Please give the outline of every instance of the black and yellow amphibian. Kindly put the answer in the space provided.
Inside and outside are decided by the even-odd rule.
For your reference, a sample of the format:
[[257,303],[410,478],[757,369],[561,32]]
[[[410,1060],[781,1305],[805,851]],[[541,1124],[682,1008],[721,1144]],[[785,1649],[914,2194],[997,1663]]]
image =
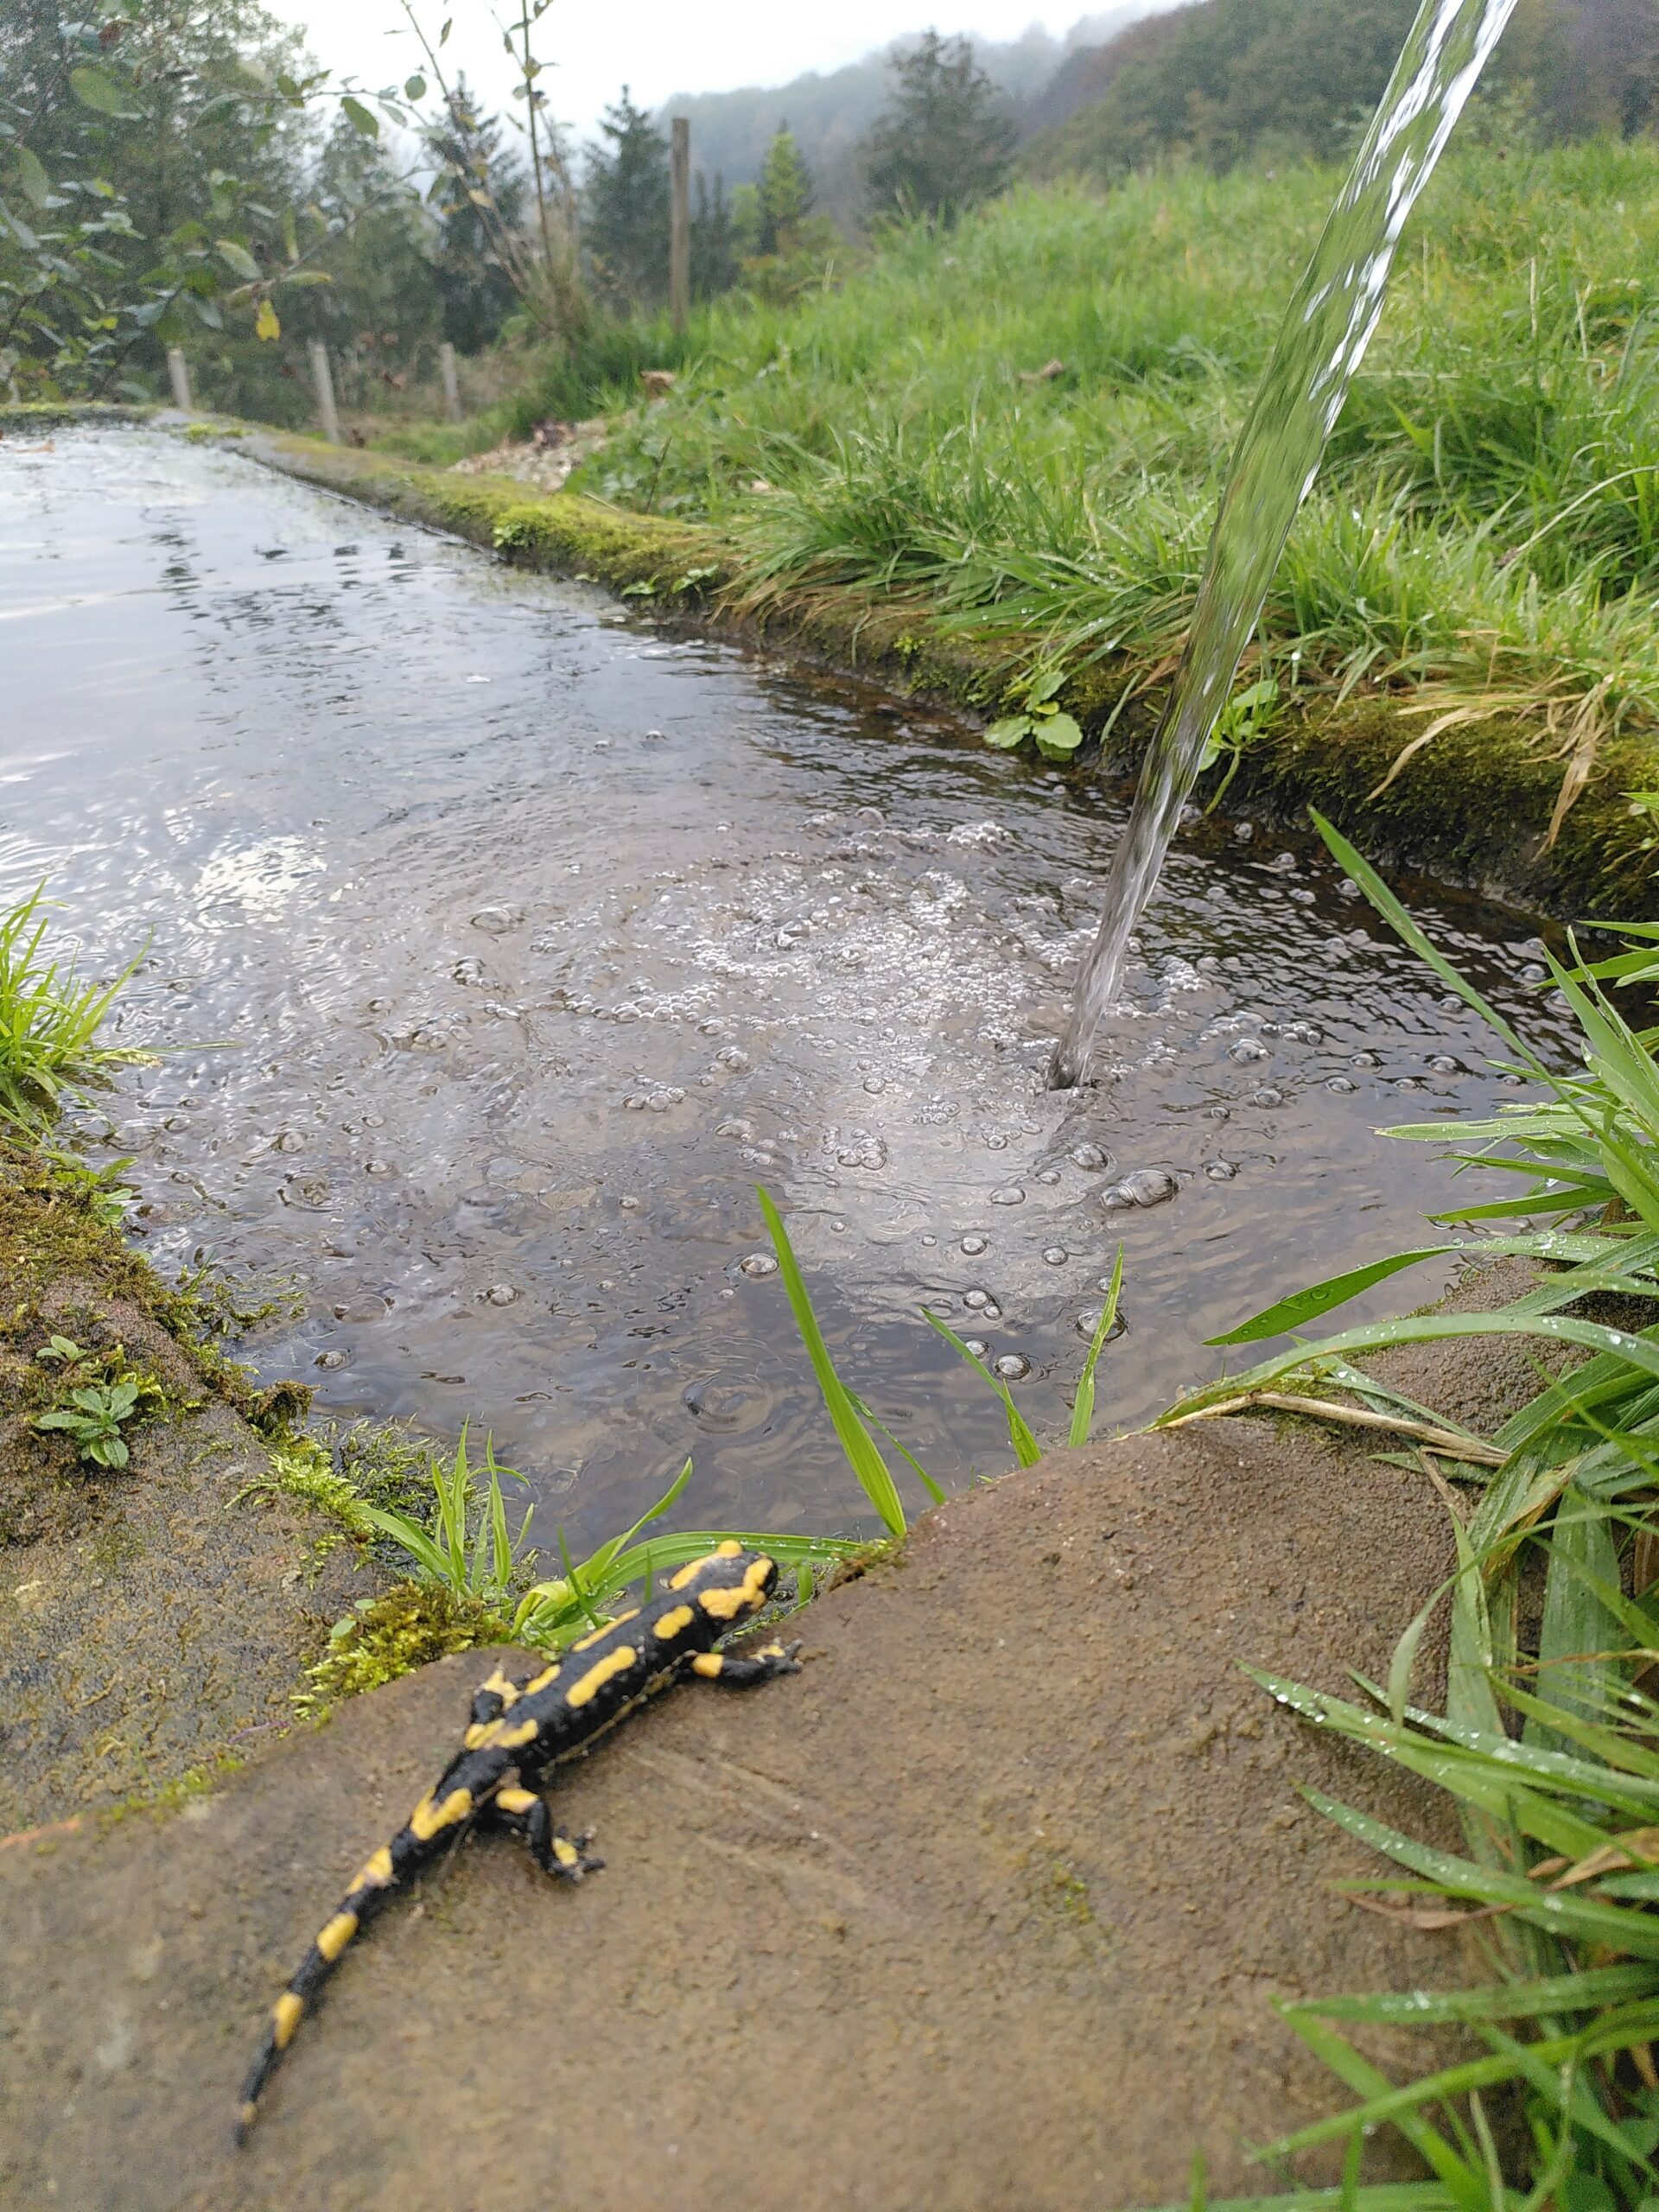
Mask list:
[[740,1687],[798,1669],[798,1645],[772,1644],[736,1656],[715,1650],[716,1643],[765,1607],[778,1579],[777,1563],[729,1540],[675,1572],[649,1604],[620,1614],[524,1682],[514,1684],[498,1668],[475,1693],[462,1746],[397,1834],[366,1860],[274,2006],[270,2024],[245,2082],[237,2137],[245,2140],[261,2094],[305,2012],[354,1936],[391,1896],[476,1823],[520,1833],[543,1872],[575,1881],[602,1863],[553,1827],[546,1803],[532,1786],[557,1761],[585,1746],[645,1698],[685,1673]]

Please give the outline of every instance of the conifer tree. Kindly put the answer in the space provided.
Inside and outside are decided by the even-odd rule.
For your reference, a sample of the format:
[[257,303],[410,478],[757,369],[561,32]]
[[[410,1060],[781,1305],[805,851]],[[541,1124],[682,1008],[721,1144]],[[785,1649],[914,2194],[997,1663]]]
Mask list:
[[601,143],[588,147],[582,197],[583,238],[598,289],[615,305],[656,306],[667,296],[671,188],[668,141],[644,111],[635,106],[625,85],[617,103],[600,119]]
[[912,48],[893,54],[889,65],[894,79],[892,101],[861,145],[871,213],[924,214],[947,220],[1003,188],[1010,171],[1017,130],[1007,101],[976,62],[966,37],[944,39],[929,29]]

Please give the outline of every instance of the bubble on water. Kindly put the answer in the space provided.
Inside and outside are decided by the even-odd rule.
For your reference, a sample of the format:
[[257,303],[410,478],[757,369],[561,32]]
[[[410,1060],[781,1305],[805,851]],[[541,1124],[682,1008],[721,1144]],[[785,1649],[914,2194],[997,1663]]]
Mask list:
[[721,1025],[717,1020],[709,1019],[702,1021],[699,1026],[699,1033],[708,1036],[714,1036],[720,1033]]
[[655,1113],[662,1113],[668,1110],[670,1102],[665,1094],[658,1092],[652,1095],[646,1103],[649,1110]]
[[873,1095],[880,1095],[885,1089],[885,1083],[880,1077],[871,1076],[864,1079],[862,1088],[865,1092]]
[[1064,1247],[1052,1246],[1044,1249],[1042,1256],[1045,1262],[1052,1266],[1062,1266],[1069,1261],[1070,1254]]
[[1297,864],[1295,855],[1288,851],[1281,851],[1268,865],[1276,873],[1287,874],[1294,871]]
[[1049,1187],[1056,1186],[1061,1179],[1058,1172],[1051,1168],[1039,1170],[1035,1179],[1039,1185]]
[[1205,1109],[1207,1119],[1224,1122],[1230,1119],[1230,1108],[1223,1103],[1216,1103]]
[[1368,1050],[1357,1052],[1351,1056],[1350,1065],[1363,1070],[1376,1070],[1381,1064],[1379,1056]]
[[1327,1080],[1326,1089],[1333,1093],[1344,1094],[1356,1092],[1357,1087],[1350,1077],[1337,1076]]
[[854,810],[855,818],[876,824],[882,824],[886,818],[882,810],[873,804],[864,804]]
[[1498,1079],[1503,1087],[1521,1087],[1524,1080],[1521,1076],[1512,1073],[1506,1073]]
[[990,1193],[990,1203],[1005,1207],[1023,1204],[1026,1197],[1025,1190],[1017,1184],[1001,1186]]
[[746,1069],[750,1065],[749,1055],[739,1046],[731,1046],[724,1048],[715,1055],[716,1064],[735,1072]]
[[1541,964],[1529,963],[1521,970],[1520,981],[1532,986],[1541,983],[1546,980],[1548,971]]
[[640,1008],[631,1003],[622,1003],[615,1008],[613,1018],[617,1024],[625,1024],[640,1019]]
[[779,1262],[769,1253],[755,1252],[744,1256],[738,1263],[739,1272],[747,1278],[759,1279],[767,1277],[778,1272]]
[[995,1322],[1001,1318],[1002,1309],[994,1300],[988,1302],[981,1311],[980,1318],[985,1322]]
[[489,1287],[482,1294],[484,1300],[493,1306],[504,1307],[517,1302],[521,1294],[516,1287],[503,1283],[498,1283]]
[[983,1359],[988,1355],[989,1348],[988,1344],[985,1340],[971,1337],[963,1339],[967,1350],[976,1357]]
[[677,1105],[684,1101],[687,1093],[683,1086],[675,1085],[671,1087],[663,1094],[670,1105]]
[[734,1117],[724,1121],[717,1126],[715,1135],[751,1144],[757,1139],[758,1132],[754,1123],[745,1118]]
[[1109,1164],[1109,1155],[1100,1147],[1093,1143],[1086,1142],[1078,1144],[1071,1150],[1069,1157],[1077,1166],[1089,1172],[1104,1171]]
[[465,985],[481,984],[485,978],[485,969],[483,961],[473,957],[468,957],[455,962],[451,972],[454,980]]
[[365,1163],[365,1172],[370,1175],[381,1176],[391,1173],[393,1169],[391,1162],[378,1159],[372,1159]]
[[992,1371],[1001,1379],[1011,1381],[1021,1379],[1030,1374],[1030,1362],[1019,1353],[1003,1353],[992,1363]]
[[1270,1108],[1277,1107],[1284,1103],[1282,1092],[1272,1086],[1264,1086],[1258,1089],[1252,1094],[1253,1103],[1260,1106]]
[[778,928],[774,941],[779,949],[788,949],[803,941],[811,934],[812,924],[804,918],[799,918]]
[[1174,1198],[1179,1188],[1175,1177],[1164,1169],[1147,1168],[1132,1172],[1105,1193],[1103,1202],[1108,1207],[1120,1209],[1126,1207],[1150,1208]]
[[976,1232],[970,1232],[961,1239],[959,1249],[966,1255],[976,1256],[982,1255],[988,1250],[989,1240],[985,1235]]
[[919,1240],[925,1248],[931,1248],[937,1246],[938,1240],[936,1236],[931,1234],[924,1233]]
[[1357,899],[1363,895],[1358,884],[1352,878],[1344,877],[1338,883],[1337,888],[1338,895],[1344,899],[1351,901]]
[[[1075,1326],[1078,1334],[1086,1340],[1091,1340],[1101,1322],[1103,1306],[1086,1308],[1077,1316]],[[1120,1310],[1116,1313],[1106,1332],[1105,1341],[1109,1343],[1124,1334],[1127,1325]]]
[[1205,1163],[1205,1173],[1208,1179],[1214,1181],[1224,1181],[1235,1179],[1238,1171],[1236,1164],[1224,1159],[1216,1158]]
[[863,1135],[836,1151],[837,1163],[844,1166],[867,1170],[877,1170],[886,1166],[888,1156],[886,1145],[880,1139],[872,1135]]
[[391,1010],[394,1003],[391,999],[385,997],[375,997],[367,1001],[367,1010],[373,1014],[384,1014]]
[[1255,1039],[1244,1038],[1237,1040],[1229,1047],[1229,1057],[1236,1062],[1246,1063],[1263,1060],[1269,1057],[1268,1049]]
[[1432,1071],[1440,1074],[1452,1074],[1463,1072],[1461,1064],[1452,1056],[1442,1054],[1431,1057],[1428,1065]]
[[480,909],[470,917],[471,925],[487,934],[495,935],[504,934],[520,925],[525,918],[523,907],[503,906],[490,906]]
[[639,1209],[640,1202],[637,1196],[630,1195],[622,1195],[618,1201],[620,1208],[623,1211],[632,1211]]
[[344,1351],[331,1349],[324,1351],[316,1356],[314,1364],[320,1369],[329,1370],[338,1370],[346,1364],[347,1356]]
[[1007,1135],[1001,1132],[991,1132],[985,1139],[987,1148],[996,1150],[1006,1149],[1008,1142]]
[[1233,834],[1236,839],[1242,842],[1248,842],[1253,838],[1255,832],[1254,823],[1248,820],[1240,820],[1234,826]]
[[285,1153],[295,1153],[303,1148],[307,1141],[303,1133],[294,1130],[283,1130],[274,1139],[274,1146],[276,1150]]
[[1290,1024],[1286,1033],[1306,1044],[1317,1046],[1324,1041],[1324,1032],[1316,1025],[1307,1020],[1299,1020]]
[[991,1294],[982,1288],[975,1287],[969,1290],[963,1294],[963,1305],[969,1311],[982,1312],[994,1303]]

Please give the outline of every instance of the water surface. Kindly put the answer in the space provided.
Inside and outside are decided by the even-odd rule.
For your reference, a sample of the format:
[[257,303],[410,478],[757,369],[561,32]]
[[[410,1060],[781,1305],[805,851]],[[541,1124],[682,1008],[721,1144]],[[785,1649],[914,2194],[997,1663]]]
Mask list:
[[[1092,785],[992,753],[951,721],[735,645],[663,634],[594,588],[547,582],[266,473],[232,453],[115,429],[58,435],[42,453],[0,443],[0,887],[10,897],[46,878],[96,970],[149,946],[121,1035],[170,1048],[162,1065],[124,1079],[111,1118],[146,1206],[140,1227],[164,1269],[213,1259],[234,1276],[299,1284],[304,1318],[268,1325],[248,1347],[260,1369],[314,1381],[322,1410],[411,1416],[446,1435],[471,1415],[534,1480],[543,1533],[605,1534],[695,1452],[691,1518],[842,1529],[860,1512],[768,1263],[753,1186],[764,1181],[787,1211],[832,1346],[849,1380],[947,1485],[1007,1466],[1001,1413],[917,1316],[924,1301],[1027,1373],[1014,1389],[1039,1433],[1059,1430],[1099,1283],[1124,1241],[1126,1330],[1102,1361],[1102,1425],[1141,1421],[1217,1362],[1201,1340],[1294,1287],[1419,1237],[1422,1210],[1452,1198],[1448,1169],[1374,1128],[1502,1099],[1482,1032],[1344,888],[1318,841],[1268,827],[1197,823],[1179,837],[1088,1091],[1049,1093],[1043,1077],[1123,807]],[[1425,919],[1541,1043],[1560,1027],[1532,988],[1532,922],[1416,888]]]

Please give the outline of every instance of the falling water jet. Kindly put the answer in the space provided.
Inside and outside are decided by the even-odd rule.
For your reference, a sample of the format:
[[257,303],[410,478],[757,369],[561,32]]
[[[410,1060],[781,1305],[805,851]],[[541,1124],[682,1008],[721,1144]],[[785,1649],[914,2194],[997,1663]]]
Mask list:
[[1191,626],[1169,700],[1147,753],[1128,823],[1114,855],[1099,930],[1079,976],[1070,1017],[1047,1070],[1050,1089],[1069,1089],[1081,1080],[1095,1029],[1116,995],[1128,940],[1152,891],[1298,509],[1316,476],[1325,444],[1380,315],[1388,275],[1405,222],[1515,5],[1515,0],[1423,0],[1377,111],[1287,312],[1236,450],[1211,541]]

